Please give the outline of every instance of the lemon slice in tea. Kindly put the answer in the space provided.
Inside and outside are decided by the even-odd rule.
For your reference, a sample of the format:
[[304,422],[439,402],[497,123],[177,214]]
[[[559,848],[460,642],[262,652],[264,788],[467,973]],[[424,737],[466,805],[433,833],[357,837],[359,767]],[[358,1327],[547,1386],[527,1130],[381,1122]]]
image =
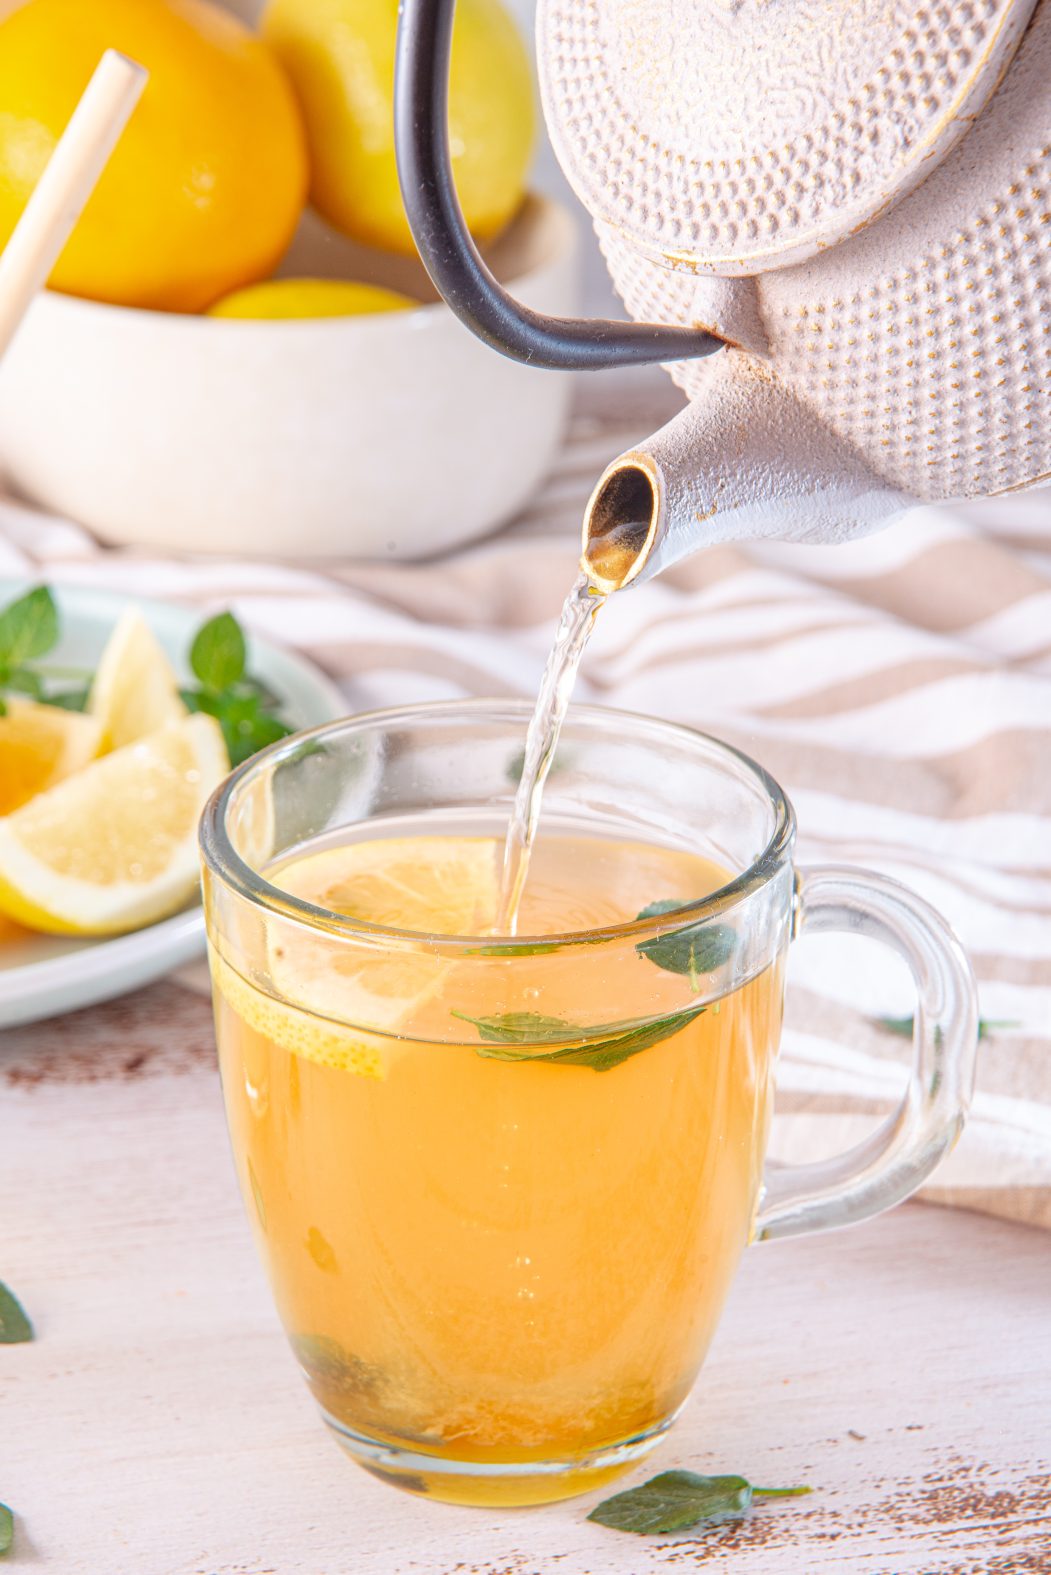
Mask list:
[[[371,840],[332,848],[293,860],[269,874],[272,883],[290,894],[341,916],[426,935],[476,934],[485,932],[493,921],[498,893],[494,842],[488,838],[424,837]],[[338,941],[291,931],[290,927],[271,938],[269,964],[274,987],[289,1004],[337,1023],[405,1037],[424,1006],[439,993],[453,962],[411,944],[403,948],[380,937],[372,948],[365,941],[341,948]],[[299,1043],[297,1053],[313,1054],[309,1046]]]

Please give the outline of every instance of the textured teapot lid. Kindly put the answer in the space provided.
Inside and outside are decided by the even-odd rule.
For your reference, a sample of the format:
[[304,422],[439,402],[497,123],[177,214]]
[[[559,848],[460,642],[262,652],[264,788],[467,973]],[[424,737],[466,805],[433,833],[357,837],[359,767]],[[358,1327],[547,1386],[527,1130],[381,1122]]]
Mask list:
[[963,133],[993,91],[1035,7],[1036,0],[541,0],[537,21],[543,104],[557,155],[575,190],[595,217],[618,229],[637,249],[685,266],[726,274],[749,274],[800,261],[852,233],[920,182]]

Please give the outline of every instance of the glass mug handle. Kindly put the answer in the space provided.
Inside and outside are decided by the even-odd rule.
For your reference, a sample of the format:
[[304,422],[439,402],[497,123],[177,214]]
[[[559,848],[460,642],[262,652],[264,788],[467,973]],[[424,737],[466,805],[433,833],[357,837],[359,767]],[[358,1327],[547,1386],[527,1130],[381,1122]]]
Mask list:
[[833,865],[797,872],[794,935],[835,931],[859,934],[888,944],[906,960],[917,990],[912,1065],[907,1089],[899,1106],[872,1135],[844,1153],[821,1162],[768,1169],[752,1239],[768,1240],[860,1222],[911,1195],[952,1147],[961,1130],[972,1092],[978,1035],[978,1005],[974,978],[963,948],[946,922],[922,899],[897,882],[873,873]]

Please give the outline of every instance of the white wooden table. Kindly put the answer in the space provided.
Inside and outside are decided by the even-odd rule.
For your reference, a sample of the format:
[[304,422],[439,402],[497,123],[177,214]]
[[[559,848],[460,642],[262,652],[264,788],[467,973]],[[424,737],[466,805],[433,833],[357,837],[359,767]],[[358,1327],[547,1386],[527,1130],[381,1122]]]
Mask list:
[[681,1425],[634,1481],[665,1467],[740,1471],[761,1483],[813,1483],[812,1499],[763,1506],[745,1526],[671,1542],[623,1536],[586,1523],[587,1500],[516,1513],[451,1508],[402,1496],[349,1464],[320,1426],[284,1345],[240,1209],[226,1143],[207,1003],[169,982],[120,1003],[3,1036],[0,1053],[0,1275],[22,1296],[39,1332],[35,1344],[0,1348],[0,1497],[17,1512],[17,1541],[4,1569],[94,1575],[627,1575],[700,1569],[754,1575],[1031,1575],[1051,1571],[1051,1241],[1045,1233],[913,1205],[857,1231],[756,1249],[748,1254],[714,1351]]

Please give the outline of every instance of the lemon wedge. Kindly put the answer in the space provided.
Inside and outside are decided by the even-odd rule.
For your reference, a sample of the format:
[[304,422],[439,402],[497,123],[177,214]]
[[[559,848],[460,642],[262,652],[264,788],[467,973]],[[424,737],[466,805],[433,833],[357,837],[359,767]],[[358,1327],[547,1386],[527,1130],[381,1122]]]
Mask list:
[[5,715],[0,716],[0,815],[10,814],[32,798],[83,767],[98,754],[101,741],[101,726],[94,719],[53,706],[10,698]]
[[414,308],[419,303],[395,291],[362,282],[313,278],[288,278],[263,282],[232,293],[210,307],[207,316],[226,318],[267,320],[324,318],[369,315]]
[[[402,950],[379,941],[375,948],[285,928],[270,935],[267,963],[274,994],[263,994],[213,953],[212,968],[216,986],[247,1025],[293,1053],[336,1068],[374,1077],[382,1076],[399,1036],[410,1037],[420,1010],[440,992],[454,962],[419,948]],[[360,842],[307,855],[267,873],[273,886],[343,916],[429,935],[480,933],[491,924],[498,896],[494,843],[486,838],[420,837]]]
[[197,822],[207,797],[230,768],[219,725],[207,715],[192,715],[93,762],[0,821],[0,912],[31,928],[57,934],[111,934],[137,928],[175,912],[191,897],[198,881]]
[[128,608],[119,619],[108,640],[97,668],[88,699],[88,711],[101,725],[104,749],[119,749],[186,715],[186,709],[179,696],[176,676],[163,650],[143,616],[136,608]]

